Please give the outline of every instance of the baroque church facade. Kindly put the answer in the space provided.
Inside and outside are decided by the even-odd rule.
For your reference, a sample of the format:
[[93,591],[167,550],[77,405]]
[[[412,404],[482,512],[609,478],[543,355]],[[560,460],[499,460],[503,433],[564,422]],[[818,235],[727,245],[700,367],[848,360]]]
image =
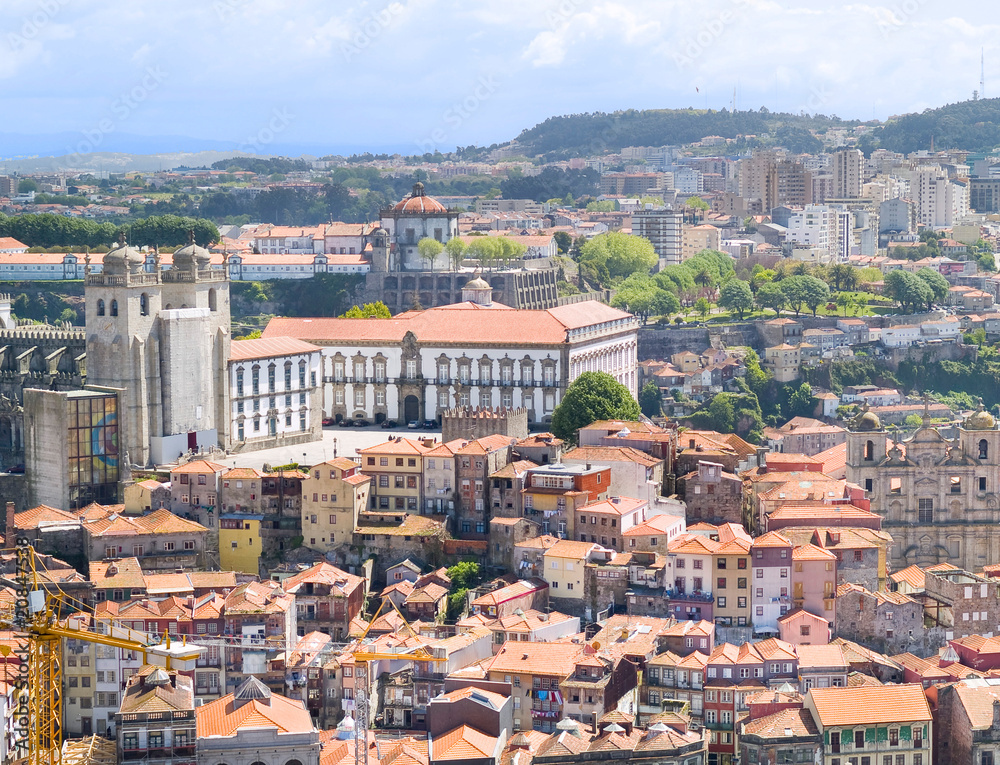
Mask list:
[[1000,431],[993,416],[984,410],[980,402],[979,409],[966,418],[954,438],[948,438],[932,427],[926,409],[922,425],[908,438],[897,441],[874,413],[864,410],[851,423],[847,437],[847,480],[864,488],[871,502],[871,509],[883,517],[883,528],[893,536],[892,563],[897,569],[915,564],[923,566],[943,562],[974,572],[1000,558]]

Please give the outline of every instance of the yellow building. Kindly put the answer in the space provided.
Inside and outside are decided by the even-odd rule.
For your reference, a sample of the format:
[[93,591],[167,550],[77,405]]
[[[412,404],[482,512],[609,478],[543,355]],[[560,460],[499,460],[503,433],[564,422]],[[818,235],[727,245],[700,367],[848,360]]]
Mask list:
[[358,515],[368,509],[372,476],[362,474],[360,466],[352,460],[345,458],[338,458],[310,467],[308,478],[302,482],[302,530],[305,547],[326,551],[352,543],[354,530],[358,523]]
[[550,585],[550,597],[564,599],[584,599],[585,566],[593,553],[605,550],[595,543],[561,540],[544,552],[544,572],[543,577]]
[[718,526],[718,540],[721,546],[714,552],[714,586],[715,604],[713,612],[716,624],[742,626],[750,625],[750,593],[751,581],[750,560],[752,539],[740,525],[728,523]]
[[135,515],[139,515],[163,508],[170,509],[170,490],[161,482],[150,479],[139,482],[126,484],[123,491],[124,497],[125,513]]
[[220,566],[222,571],[237,571],[260,576],[260,556],[262,552],[262,515],[242,514],[223,514],[220,518],[219,540]]
[[685,261],[704,250],[719,250],[721,245],[721,237],[719,229],[709,224],[693,225],[684,224],[682,228],[682,261]]
[[801,354],[799,345],[794,346],[786,343],[780,345],[766,348],[762,366],[771,372],[777,382],[790,382],[799,378],[800,374]]
[[379,510],[418,512],[423,503],[423,454],[437,445],[435,439],[430,438],[417,440],[400,437],[375,446],[357,450],[361,460],[361,471],[373,478],[371,490],[372,509]]

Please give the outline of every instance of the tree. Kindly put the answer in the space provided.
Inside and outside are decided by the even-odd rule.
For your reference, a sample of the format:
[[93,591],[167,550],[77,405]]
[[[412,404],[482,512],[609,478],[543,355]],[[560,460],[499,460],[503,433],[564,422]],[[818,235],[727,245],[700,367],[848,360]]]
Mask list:
[[929,309],[933,301],[942,301],[947,297],[950,285],[942,274],[938,271],[930,268],[925,267],[920,269],[916,272],[916,276],[924,281],[931,290],[932,294],[932,301],[928,302],[927,307]]
[[558,253],[562,255],[568,254],[572,245],[572,237],[567,232],[561,231],[553,233],[553,237],[557,245]]
[[487,236],[474,237],[467,248],[468,256],[478,260],[483,268],[488,268],[498,259],[499,253],[498,245],[496,241],[497,237]]
[[770,308],[775,311],[775,315],[778,316],[783,308],[787,305],[787,299],[779,283],[769,282],[761,285],[756,296],[756,302],[763,308]]
[[453,588],[460,589],[468,589],[477,585],[481,579],[481,574],[480,567],[477,563],[470,561],[464,561],[448,568],[446,573],[451,580]]
[[827,274],[834,287],[835,291],[845,290],[850,291],[856,289],[858,282],[858,276],[857,269],[845,263],[838,263],[830,266],[828,270]]
[[773,282],[775,274],[773,270],[765,268],[759,264],[755,264],[750,276],[749,283],[752,292],[756,296],[758,290],[765,284]]
[[32,192],[39,192],[39,184],[33,179],[29,178],[25,178],[18,183],[17,190],[19,194],[24,194]]
[[651,315],[668,315],[680,310],[680,303],[673,294],[661,288],[654,279],[645,274],[637,273],[628,277],[617,290],[615,295],[611,302],[612,306],[627,310],[643,319],[645,324]]
[[444,247],[452,266],[453,270],[458,270],[465,256],[466,246],[463,240],[460,237],[456,236],[448,240]]
[[577,430],[599,420],[613,420],[636,421],[640,415],[639,405],[628,389],[607,373],[599,372],[584,372],[570,385],[559,404],[554,411],[551,424],[553,433],[558,437],[570,442],[576,442]]
[[898,268],[885,276],[883,294],[897,302],[903,310],[907,309],[918,310],[933,300],[933,291],[926,281],[915,274]]
[[804,382],[796,388],[792,386],[787,386],[788,396],[786,405],[784,408],[785,414],[789,417],[801,416],[804,417],[809,417],[813,416],[817,400],[812,394],[811,386]]
[[737,313],[741,321],[747,311],[753,311],[754,303],[753,295],[748,283],[738,279],[731,279],[722,285],[720,292],[719,305]]
[[758,354],[752,349],[749,348],[744,358],[744,363],[746,371],[745,380],[746,384],[750,391],[760,397],[764,392],[771,378],[770,373],[763,369],[760,363]]
[[662,412],[660,403],[661,399],[660,390],[652,380],[646,382],[639,394],[639,403],[642,413],[648,417],[654,417],[659,416]]
[[428,262],[431,271],[434,271],[434,263],[437,257],[444,249],[444,245],[438,240],[428,237],[424,237],[418,241],[417,248],[421,258]]
[[694,308],[704,321],[711,311],[711,303],[704,297],[700,297],[695,301]]
[[374,303],[367,303],[361,306],[355,305],[350,309],[338,318],[391,318],[391,312],[382,300]]
[[846,317],[848,309],[854,305],[854,298],[850,292],[838,292],[835,299],[836,305],[840,308],[844,309],[844,314]]
[[816,277],[805,275],[794,275],[780,281],[780,287],[788,303],[798,317],[803,307],[808,307],[815,316],[818,307],[829,300],[830,293],[828,285]]
[[651,242],[643,237],[629,235],[619,232],[608,232],[595,237],[581,247],[580,259],[581,263],[603,266],[612,280],[620,280],[634,273],[648,273],[657,262],[658,258]]
[[710,205],[699,196],[690,196],[685,202],[685,206],[692,208],[692,209],[704,212],[710,210]]
[[526,253],[527,249],[526,245],[509,236],[496,237],[497,243],[497,258],[502,264],[506,266],[512,261],[522,257]]

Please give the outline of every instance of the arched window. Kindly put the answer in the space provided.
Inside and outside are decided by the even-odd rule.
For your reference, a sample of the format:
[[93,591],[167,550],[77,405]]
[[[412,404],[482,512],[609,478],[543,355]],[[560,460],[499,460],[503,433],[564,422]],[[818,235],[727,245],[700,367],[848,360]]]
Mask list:
[[284,369],[284,382],[285,390],[287,391],[291,390],[292,386],[292,361],[286,361]]
[[97,301],[97,316],[105,316],[105,302],[102,298]]
[[988,443],[986,439],[980,439],[978,446],[978,452],[979,450],[978,459],[984,460],[988,458]]
[[111,316],[118,316],[118,304],[117,300],[112,300],[111,304],[110,313]]
[[217,311],[217,294],[216,289],[213,288],[209,290],[208,298],[209,306],[210,311]]
[[864,449],[864,460],[869,461],[873,460],[874,450],[874,444],[872,440],[867,440]]
[[147,293],[142,293],[140,296],[140,315],[145,316],[149,316],[149,299]]

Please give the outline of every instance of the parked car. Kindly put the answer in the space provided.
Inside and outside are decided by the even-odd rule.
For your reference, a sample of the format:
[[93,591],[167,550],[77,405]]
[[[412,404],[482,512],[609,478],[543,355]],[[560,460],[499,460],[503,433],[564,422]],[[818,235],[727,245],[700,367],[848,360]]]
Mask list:
[[398,427],[398,423],[394,420],[384,420],[381,424],[382,429],[389,429]]
[[408,422],[407,428],[412,429],[417,429],[421,426],[420,425],[419,421],[415,420]]
[[362,419],[357,419],[352,422],[354,427],[358,427],[360,428],[367,427],[371,424],[369,421]]
[[334,418],[322,418],[322,426],[327,427],[335,425],[335,421]]
[[352,425],[352,421],[348,419],[343,419],[338,423],[338,427],[344,428],[353,426]]
[[437,422],[434,420],[426,420],[423,424],[423,428],[427,430],[432,430],[437,428]]

